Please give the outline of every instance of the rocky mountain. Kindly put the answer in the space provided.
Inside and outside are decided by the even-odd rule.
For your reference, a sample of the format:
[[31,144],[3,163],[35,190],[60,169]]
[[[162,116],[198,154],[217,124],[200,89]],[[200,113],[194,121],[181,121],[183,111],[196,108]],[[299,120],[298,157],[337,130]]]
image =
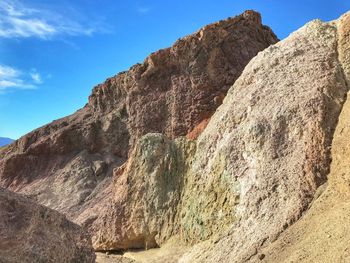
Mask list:
[[11,138],[0,137],[0,147],[6,146],[7,145],[13,142],[15,140],[9,139]]
[[90,237],[77,225],[67,220],[64,216],[53,210],[49,209],[37,204],[29,199],[1,188],[0,189],[0,262],[9,263],[16,263],[20,262],[24,263],[41,262],[73,263],[80,262],[92,263],[95,262],[95,255],[91,245]]
[[[90,232],[95,250],[157,249],[138,253],[131,251],[115,257],[115,262],[291,262],[347,262],[349,258],[349,209],[350,177],[348,164],[349,106],[348,94],[350,85],[350,12],[333,22],[312,21],[279,43],[270,29],[262,25],[260,15],[251,10],[240,15],[205,27],[194,34],[179,40],[172,47],[152,54],[145,61],[95,87],[87,105],[77,113],[38,129],[0,151],[0,184],[8,189],[27,194],[33,199],[65,214]],[[97,260],[107,260],[100,255]]]
[[[180,243],[195,245],[191,250],[180,257],[180,262],[242,262],[262,260],[266,254],[259,251],[272,243],[305,213],[327,180],[332,159],[331,150],[333,138],[343,106],[347,97],[350,69],[348,15],[336,22],[324,23],[318,20],[311,22],[284,40],[266,49],[253,58],[230,90],[202,133],[195,141],[182,138],[171,140],[160,134],[150,134],[142,137],[126,166],[123,173],[116,175],[114,200],[110,206],[106,206],[93,227],[99,232],[92,238],[96,248],[115,249],[144,242],[145,246],[160,246],[171,237],[176,236]],[[281,262],[283,256],[273,248],[270,262]],[[337,257],[345,258],[348,252],[343,252]],[[348,228],[344,226],[343,236]],[[295,260],[301,258],[289,257]],[[341,248],[347,243],[342,243]]]
[[158,51],[148,56],[142,64],[138,64],[112,78],[94,88],[87,105],[71,116],[55,121],[28,134],[0,152],[0,185],[11,190],[29,195],[40,203],[64,213],[76,222],[87,225],[94,221],[99,213],[90,208],[113,196],[111,191],[113,171],[118,172],[126,161],[136,142],[141,136],[151,132],[159,132],[172,139],[181,136],[187,136],[193,139],[198,135],[221,102],[230,87],[239,76],[248,62],[260,51],[277,41],[276,37],[270,29],[262,24],[260,15],[252,11],[248,11],[241,15],[209,25],[193,34],[178,40],[173,47]]

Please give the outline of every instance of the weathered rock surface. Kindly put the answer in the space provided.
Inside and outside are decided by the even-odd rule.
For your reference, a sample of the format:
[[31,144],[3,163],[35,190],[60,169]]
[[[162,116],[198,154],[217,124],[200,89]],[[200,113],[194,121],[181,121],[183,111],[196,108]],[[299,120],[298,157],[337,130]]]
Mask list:
[[69,221],[62,215],[55,211],[37,204],[27,198],[1,188],[0,190],[0,263],[14,263],[51,262],[60,263],[95,262],[95,255],[91,243],[90,237],[77,225]]
[[[347,100],[343,107],[335,133],[332,145],[332,163],[328,183],[321,188],[320,194],[313,203],[309,211],[298,222],[282,233],[278,240],[273,243],[262,250],[259,254],[264,254],[264,261],[261,261],[257,258],[251,261],[264,262],[323,262],[327,263],[336,262],[348,262],[350,258],[350,228],[349,224],[350,212],[350,130],[350,109],[349,92],[347,98]],[[347,82],[349,88],[350,80],[350,12],[341,18],[337,23],[338,31],[339,57],[343,67]]]
[[172,141],[160,134],[148,134],[141,138],[130,158],[123,172],[115,175],[115,180],[113,190],[114,198],[108,205],[104,205],[99,217],[92,225],[93,241],[95,249],[100,250],[135,248],[150,248],[158,246],[179,232],[179,225],[178,214],[181,195],[185,182],[184,176],[192,161],[192,157],[195,149],[195,143],[188,140],[183,137]]
[[[227,54],[239,54],[239,58],[245,57],[244,47],[253,48],[237,37],[242,35],[264,45],[275,40],[273,34],[261,25],[259,16],[251,11],[240,16],[211,25],[190,36],[178,41],[173,47],[151,55],[142,65],[138,65],[95,88],[87,106],[76,114],[40,129],[1,151],[3,159],[0,163],[1,183],[10,188],[29,193],[40,201],[65,212],[77,221],[88,227],[93,234],[93,245],[98,250],[112,250],[163,246],[170,239],[193,247],[179,246],[178,251],[167,258],[162,249],[144,254],[149,262],[334,262],[346,262],[350,256],[348,247],[350,232],[347,222],[349,218],[350,175],[348,146],[350,106],[347,96],[350,84],[350,15],[345,15],[336,22],[325,23],[318,20],[312,21],[286,39],[260,52],[246,67],[241,75],[230,89],[221,106],[212,114],[225,95],[230,82],[235,80],[236,65]],[[17,168],[32,171],[32,177],[11,176],[11,171]],[[119,261],[130,260],[125,257],[117,256]]]
[[[116,195],[111,205],[94,224],[99,231],[94,238],[95,247],[115,249],[123,247],[123,241],[132,240],[138,232],[143,238],[140,245],[161,245],[170,235],[179,234],[181,241],[193,244],[203,241],[181,257],[180,262],[243,262],[263,257],[258,253],[260,248],[271,243],[287,228],[298,220],[311,203],[319,186],[327,181],[331,160],[330,150],[335,129],[348,89],[347,69],[348,51],[348,42],[338,35],[349,35],[341,23],[324,23],[315,19],[286,39],[258,54],[248,65],[230,90],[223,103],[215,113],[196,142],[179,138],[172,142],[155,135],[148,135],[141,140],[125,171],[121,172],[121,179],[130,190],[128,198],[120,197],[120,182],[115,185]],[[178,187],[174,188],[165,180],[172,180]],[[185,169],[179,170],[174,163]],[[169,150],[175,145],[176,151]],[[188,154],[170,154],[180,152]],[[184,142],[179,146],[179,139]]]
[[41,203],[66,214],[69,218],[85,225],[90,225],[99,214],[99,210],[89,210],[110,197],[113,170],[119,167],[126,161],[138,138],[150,132],[159,132],[170,138],[188,134],[190,138],[195,138],[205,126],[204,122],[209,118],[220,104],[228,89],[239,76],[249,60],[259,52],[278,40],[269,28],[261,24],[260,15],[252,11],[248,11],[243,14],[205,27],[194,34],[177,41],[173,47],[161,50],[152,54],[143,62],[95,87],[87,105],[73,115],[63,118],[30,133],[4,149],[0,149],[0,185],[11,190],[27,194]]
[[[183,257],[181,262],[243,262],[263,259],[266,253],[259,253],[260,248],[273,242],[286,228],[297,220],[308,207],[320,185],[326,182],[331,160],[330,151],[333,135],[349,86],[349,24],[344,22],[326,23],[316,20],[308,24],[283,41],[267,49],[252,60],[229,92],[222,105],[214,115],[197,143],[197,152],[194,157],[193,182],[187,195],[193,200],[183,207],[184,220],[191,223],[185,236],[190,241],[209,236],[222,226],[216,216],[223,214],[225,222],[231,216],[227,229],[222,236],[197,246],[189,253]],[[315,237],[324,231],[312,231],[316,229],[329,229],[326,225],[331,219],[332,212],[324,208],[333,206],[336,220],[348,218],[347,210],[342,214],[338,212],[347,205],[328,202],[323,209],[319,209],[320,225],[314,219],[313,224],[306,218],[316,216],[312,209],[304,219],[309,222],[299,234],[303,236],[307,250],[303,251],[303,244],[294,239],[283,239],[277,246],[281,245],[284,241],[294,243],[305,257],[298,257],[296,252],[292,257],[283,257],[296,248],[292,246],[286,254],[284,249],[275,249],[274,245],[270,251],[276,257],[266,257],[266,262],[317,262],[335,262],[325,260],[317,248],[321,241]],[[335,239],[342,243],[340,247],[345,248],[347,243],[346,238],[338,238],[348,232],[346,227],[340,226],[341,234],[335,233]],[[344,250],[337,256],[338,260],[347,258],[349,253]],[[215,191],[218,185],[226,186],[226,191]],[[220,205],[218,201],[223,194],[226,202]],[[323,243],[321,250],[327,247],[328,243]],[[229,204],[225,211],[225,203]],[[316,201],[318,207],[321,201]],[[317,252],[319,257],[313,257]],[[293,233],[293,227],[289,230]],[[335,252],[331,250],[329,255]]]

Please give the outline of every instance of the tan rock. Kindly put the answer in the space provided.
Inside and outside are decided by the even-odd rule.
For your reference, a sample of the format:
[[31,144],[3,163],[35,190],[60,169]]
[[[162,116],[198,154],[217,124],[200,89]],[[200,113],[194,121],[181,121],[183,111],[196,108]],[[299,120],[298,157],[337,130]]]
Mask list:
[[[260,248],[271,243],[289,226],[299,219],[312,200],[318,187],[327,180],[331,158],[330,153],[333,135],[348,88],[343,66],[347,74],[348,64],[342,65],[348,58],[348,41],[340,38],[339,47],[337,36],[341,34],[348,38],[348,31],[344,24],[326,23],[317,20],[309,23],[286,39],[260,53],[249,63],[239,79],[238,79],[198,140],[196,154],[193,158],[194,162],[188,193],[184,195],[185,203],[182,214],[183,224],[187,225],[184,238],[195,243],[199,239],[205,239],[218,231],[224,233],[215,239],[198,245],[182,258],[181,262],[244,262],[248,261],[281,262],[330,262],[321,257],[326,251],[320,252],[316,261],[309,261],[307,255],[319,242],[306,234],[304,243],[296,243],[298,250],[294,253],[296,247],[285,245],[291,249],[284,251],[283,241],[294,243],[295,239],[284,239],[269,251],[274,255],[270,257],[263,251],[259,252]],[[317,226],[317,219],[312,224],[304,225],[310,235],[314,236],[313,230],[322,228],[331,219],[331,213],[325,214],[322,209],[319,214],[321,227]],[[330,202],[326,207],[334,206],[334,212],[344,209],[345,205],[336,206]],[[347,240],[339,238],[338,233],[334,233],[334,241],[339,240],[346,247]],[[224,194],[228,207],[219,204]],[[348,252],[344,252],[337,259],[344,259]],[[347,211],[339,217],[347,218]],[[302,258],[298,256],[299,251],[306,257]],[[220,214],[224,214],[224,221],[219,218]],[[310,250],[303,251],[303,244]],[[301,230],[294,236],[303,235]],[[323,235],[332,237],[332,232]],[[289,252],[293,256],[285,257]],[[323,247],[327,247],[328,241]]]
[[[311,207],[299,221],[282,233],[278,240],[263,249],[260,253],[265,255],[264,262],[322,262],[326,263],[339,262],[348,262],[350,258],[350,228],[349,224],[350,212],[350,146],[350,109],[349,92],[345,104],[344,104],[334,136],[332,147],[332,163],[328,183],[323,186],[321,193],[314,201]],[[341,18],[337,23],[338,31],[338,43],[339,57],[342,64],[349,88],[350,72],[350,43],[349,39],[350,27],[350,12]],[[254,258],[252,261],[262,262]]]
[[[160,245],[172,235],[179,234],[183,242],[194,244],[204,240],[181,258],[181,262],[241,262],[252,259],[255,255],[262,260],[265,255],[256,253],[262,246],[271,243],[289,226],[299,219],[312,201],[318,187],[326,181],[331,159],[330,148],[337,121],[348,89],[341,61],[347,58],[347,53],[343,46],[338,44],[336,24],[316,20],[308,24],[283,41],[258,54],[247,66],[243,73],[230,90],[222,105],[211,118],[192,150],[179,159],[169,158],[170,146],[177,142],[163,141],[155,135],[148,135],[141,141],[117,184],[112,189],[116,194],[112,204],[94,224],[94,245],[102,249],[123,248],[135,244],[146,247]],[[155,178],[166,178],[170,174],[173,182],[182,187],[168,189],[169,185],[154,183]],[[169,164],[175,162],[186,169],[181,170]],[[188,147],[189,140],[181,147]],[[120,189],[130,189],[126,193]],[[176,152],[182,152],[178,146]],[[123,184],[128,186],[120,188]]]
[[27,198],[1,188],[0,189],[0,262],[5,263],[29,263],[38,262],[73,263],[82,262],[91,263],[95,262],[95,255],[91,243],[90,237],[77,225],[69,221],[62,215],[57,212],[37,204]]

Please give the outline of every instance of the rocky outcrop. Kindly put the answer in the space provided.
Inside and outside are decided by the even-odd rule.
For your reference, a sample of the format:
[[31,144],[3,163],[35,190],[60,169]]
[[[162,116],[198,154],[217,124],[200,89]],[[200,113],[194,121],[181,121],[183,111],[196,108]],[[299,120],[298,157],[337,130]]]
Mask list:
[[[251,261],[264,262],[345,262],[349,261],[350,255],[350,228],[349,224],[350,212],[350,169],[349,165],[350,147],[350,109],[349,92],[345,104],[344,104],[334,136],[332,147],[332,162],[328,182],[320,188],[318,193],[309,211],[298,222],[281,234],[278,240],[263,249],[260,253],[264,255],[264,260],[261,261],[257,258]],[[339,58],[342,64],[348,87],[350,79],[350,12],[335,23],[338,29],[338,40]]]
[[[141,140],[136,152],[128,165],[133,168],[121,172],[121,177],[131,190],[128,198],[115,197],[112,204],[96,223],[95,228],[100,230],[94,238],[94,246],[112,249],[123,247],[120,242],[133,239],[135,233],[141,233],[142,238],[149,237],[152,242],[142,239],[141,244],[161,245],[171,235],[178,235],[180,240],[189,244],[197,244],[189,252],[182,256],[180,262],[242,262],[265,257],[258,251],[277,239],[282,232],[298,220],[308,208],[320,186],[327,181],[331,160],[331,150],[333,136],[348,89],[348,41],[343,39],[349,35],[343,23],[326,23],[316,20],[311,22],[284,40],[259,53],[247,66],[226,97],[195,142],[183,139],[182,145],[151,134]],[[110,216],[111,213],[123,212],[127,209],[137,208],[133,217],[132,212]],[[169,174],[172,182],[176,182],[177,188],[173,188],[171,183],[159,183],[169,181]],[[174,163],[185,169],[179,170]],[[118,218],[118,222],[113,222],[112,218]],[[171,204],[172,209],[168,209],[167,204]],[[179,145],[172,150],[173,144]],[[172,154],[187,152],[187,154]]]
[[[253,261],[254,256],[257,261],[264,260],[265,254],[259,252],[260,248],[273,242],[283,231],[300,218],[303,212],[307,210],[319,186],[326,182],[331,160],[330,150],[332,145],[333,134],[348,90],[348,72],[349,42],[338,37],[346,27],[340,23],[326,23],[316,20],[308,24],[283,41],[265,50],[251,61],[233,87],[197,142],[197,152],[194,160],[193,185],[199,185],[187,194],[193,199],[184,210],[184,220],[193,222],[186,236],[190,241],[209,236],[212,232],[211,217],[224,213],[226,221],[231,214],[231,219],[225,232],[217,238],[197,246],[189,253],[182,258],[182,262],[238,262]],[[227,192],[233,196],[226,199],[230,208],[226,213],[216,200]],[[265,262],[291,262],[298,257],[283,259],[282,250],[276,250],[277,260],[270,258]],[[226,184],[226,191],[217,192],[214,186]],[[298,262],[311,262],[302,258],[298,258]],[[310,248],[315,247],[308,238]],[[188,215],[190,210],[195,211],[192,216]],[[309,228],[310,234],[313,228]]]
[[205,27],[194,34],[178,40],[173,47],[161,50],[152,54],[143,62],[95,87],[86,106],[72,115],[35,130],[4,149],[0,149],[0,185],[9,189],[29,195],[40,203],[65,213],[69,218],[85,225],[90,225],[99,214],[99,210],[89,210],[109,198],[111,193],[112,173],[126,161],[136,142],[141,136],[151,132],[161,133],[171,139],[187,134],[193,139],[197,137],[226,94],[229,88],[239,76],[249,60],[259,52],[278,40],[269,28],[261,24],[260,15],[252,11],[247,11],[242,15],[215,23]]
[[93,243],[96,250],[111,250],[131,248],[151,248],[159,246],[171,237],[178,234],[180,228],[178,216],[181,194],[186,181],[184,177],[192,161],[191,157],[195,150],[195,143],[182,137],[172,141],[160,134],[148,134],[140,139],[125,168],[121,174],[115,174],[115,180],[113,189],[114,199],[102,208],[99,218],[92,224]]
[[[316,20],[309,23],[283,41],[269,47],[252,59],[228,92],[222,104],[216,111],[231,83],[238,77],[237,68],[243,68],[239,61],[254,55],[259,49],[275,41],[274,34],[261,24],[260,17],[254,12],[249,11],[240,16],[210,25],[192,35],[180,40],[171,48],[154,53],[142,63],[95,88],[87,106],[76,114],[37,130],[1,151],[0,172],[1,184],[18,191],[26,192],[39,201],[64,212],[89,229],[93,235],[93,244],[96,250],[120,250],[132,248],[149,248],[161,246],[157,253],[148,253],[148,262],[292,262],[346,262],[349,256],[348,240],[349,192],[348,142],[350,105],[347,96],[350,85],[350,14],[345,15],[337,21],[326,23]],[[167,247],[174,248],[173,244],[180,244],[168,259],[164,253],[169,253]],[[23,171],[31,171],[31,177],[22,176]],[[22,171],[16,177],[12,173],[16,168]],[[118,255],[118,261],[129,260]]]
[[16,263],[21,262],[25,263],[40,262],[74,263],[78,262],[95,263],[95,257],[90,238],[79,226],[69,221],[62,215],[55,211],[36,204],[29,199],[1,188],[0,189],[0,262],[5,263]]

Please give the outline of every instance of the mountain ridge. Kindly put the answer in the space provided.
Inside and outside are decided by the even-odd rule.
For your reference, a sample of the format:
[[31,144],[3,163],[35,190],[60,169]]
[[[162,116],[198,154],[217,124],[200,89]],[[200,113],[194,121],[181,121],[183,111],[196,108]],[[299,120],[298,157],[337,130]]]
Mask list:
[[14,140],[10,138],[4,137],[0,137],[0,147],[6,146],[7,145],[13,142],[14,142]]

